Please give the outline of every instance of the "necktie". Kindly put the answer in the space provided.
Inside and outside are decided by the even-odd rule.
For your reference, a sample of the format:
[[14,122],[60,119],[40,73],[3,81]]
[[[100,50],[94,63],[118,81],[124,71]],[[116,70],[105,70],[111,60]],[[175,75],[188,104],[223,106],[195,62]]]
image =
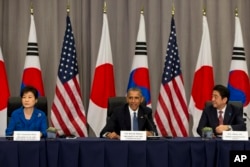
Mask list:
[[135,131],[139,130],[138,127],[138,120],[136,114],[136,112],[134,112],[133,119],[133,131]]
[[219,121],[219,125],[223,125],[223,119],[222,115],[223,111],[219,111],[219,118],[218,116]]

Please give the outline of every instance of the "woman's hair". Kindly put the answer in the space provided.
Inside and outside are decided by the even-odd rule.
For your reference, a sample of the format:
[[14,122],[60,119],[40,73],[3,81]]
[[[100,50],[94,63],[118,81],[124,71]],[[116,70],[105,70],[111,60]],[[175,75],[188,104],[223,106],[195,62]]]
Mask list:
[[21,98],[22,98],[25,93],[32,92],[34,95],[36,100],[38,97],[38,93],[37,89],[32,86],[27,86],[22,89],[20,94]]

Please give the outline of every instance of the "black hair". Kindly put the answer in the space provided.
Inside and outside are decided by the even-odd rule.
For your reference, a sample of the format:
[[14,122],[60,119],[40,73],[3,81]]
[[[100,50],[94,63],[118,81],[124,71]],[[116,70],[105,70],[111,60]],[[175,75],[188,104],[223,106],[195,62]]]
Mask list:
[[227,98],[227,103],[228,101],[230,96],[230,92],[228,88],[222,85],[216,85],[215,87],[214,85],[213,91],[218,91],[220,95],[222,98],[223,100],[223,98]]
[[132,87],[130,88],[129,88],[127,92],[134,91],[138,91],[140,94],[140,96],[143,96],[142,93],[141,89],[138,87]]
[[38,97],[38,93],[37,89],[32,86],[27,86],[22,89],[20,94],[21,98],[22,98],[24,94],[28,92],[32,92],[34,95],[36,100]]

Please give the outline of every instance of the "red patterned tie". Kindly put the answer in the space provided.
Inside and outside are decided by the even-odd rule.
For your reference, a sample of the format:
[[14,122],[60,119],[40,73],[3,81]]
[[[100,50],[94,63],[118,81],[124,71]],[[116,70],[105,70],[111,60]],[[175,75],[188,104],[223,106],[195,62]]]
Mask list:
[[223,115],[222,117],[223,111],[219,111],[219,118],[218,116],[219,121],[219,125],[223,125]]

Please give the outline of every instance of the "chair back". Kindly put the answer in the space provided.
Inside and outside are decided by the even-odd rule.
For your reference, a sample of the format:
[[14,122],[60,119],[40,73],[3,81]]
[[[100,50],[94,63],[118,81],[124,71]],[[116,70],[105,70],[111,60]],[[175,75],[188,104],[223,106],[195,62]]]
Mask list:
[[[110,118],[115,108],[119,106],[125,105],[127,103],[126,98],[125,96],[118,96],[114,97],[110,97],[108,100],[107,116],[107,120]],[[145,99],[144,99],[141,105],[144,106],[146,106],[146,102]]]
[[113,112],[114,108],[115,108],[122,105],[126,104],[126,97],[124,96],[117,97],[119,96],[115,97],[110,97],[108,100],[107,116],[107,118],[110,118]]
[[[241,101],[228,101],[228,104],[231,104],[236,107],[242,110],[243,110],[243,105]],[[207,107],[211,105],[212,105],[212,101],[208,101],[205,103],[205,107]]]

